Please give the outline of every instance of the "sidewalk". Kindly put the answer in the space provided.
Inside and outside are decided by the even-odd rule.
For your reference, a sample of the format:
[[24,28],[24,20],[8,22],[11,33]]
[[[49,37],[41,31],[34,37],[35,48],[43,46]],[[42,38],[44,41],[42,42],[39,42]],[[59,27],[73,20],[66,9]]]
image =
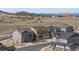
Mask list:
[[50,46],[52,45],[49,45],[45,47],[40,50],[41,51],[53,51],[53,47]]

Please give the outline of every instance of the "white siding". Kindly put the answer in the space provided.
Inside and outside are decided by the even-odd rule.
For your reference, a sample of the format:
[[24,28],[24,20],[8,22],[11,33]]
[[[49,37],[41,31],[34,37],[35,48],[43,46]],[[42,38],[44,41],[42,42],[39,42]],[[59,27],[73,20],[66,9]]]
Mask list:
[[61,28],[61,32],[62,31],[66,32],[66,28]]
[[56,39],[56,37],[54,37],[52,38],[53,42],[58,42],[63,43],[67,43],[67,40],[65,39]]
[[65,39],[60,39],[60,43],[67,43],[67,40]]
[[12,39],[18,43],[21,43],[22,36],[20,32],[17,30],[13,32]]

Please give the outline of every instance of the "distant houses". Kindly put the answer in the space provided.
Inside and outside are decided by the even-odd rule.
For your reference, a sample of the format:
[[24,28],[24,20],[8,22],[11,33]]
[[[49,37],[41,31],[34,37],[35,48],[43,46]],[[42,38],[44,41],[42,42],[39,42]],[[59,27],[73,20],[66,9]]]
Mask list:
[[56,42],[54,44],[55,48],[57,44],[63,45],[65,51],[65,47],[67,46],[71,49],[69,50],[76,50],[76,49],[79,45],[79,32],[75,32],[74,28],[71,26],[56,26],[58,27],[54,26],[50,26],[49,28],[51,29],[52,37],[53,42]]
[[55,26],[49,26],[47,27],[43,26],[39,26],[28,28],[17,29],[13,32],[12,37],[12,38],[15,42],[19,44],[24,43],[36,41],[40,41],[48,39],[52,39],[53,41],[53,42],[67,44],[72,44],[70,43],[74,44],[77,43],[75,44],[79,44],[79,34],[75,33],[74,34],[74,30],[72,26],[64,25],[61,26],[59,25]]
[[65,43],[67,43],[68,38],[72,35],[74,34],[73,31],[73,27],[72,26],[64,25],[59,25],[55,26],[49,26],[50,31],[52,35],[52,40],[54,40],[54,42]]

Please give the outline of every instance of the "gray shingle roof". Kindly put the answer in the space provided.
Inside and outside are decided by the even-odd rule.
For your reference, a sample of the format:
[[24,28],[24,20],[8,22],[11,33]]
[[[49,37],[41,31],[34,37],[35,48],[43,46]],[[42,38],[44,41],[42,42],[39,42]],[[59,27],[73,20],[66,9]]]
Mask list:
[[64,39],[68,39],[70,37],[75,33],[71,32],[59,32],[58,34],[58,38]]

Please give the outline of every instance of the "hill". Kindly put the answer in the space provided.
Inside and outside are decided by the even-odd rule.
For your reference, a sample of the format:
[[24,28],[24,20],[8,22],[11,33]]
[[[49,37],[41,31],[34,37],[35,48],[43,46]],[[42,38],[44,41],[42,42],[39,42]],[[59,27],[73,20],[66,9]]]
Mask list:
[[68,24],[74,26],[79,26],[79,13],[72,13],[74,14],[70,13],[64,14],[63,13],[57,14],[48,14],[40,13],[42,14],[31,13],[23,11],[18,12],[14,13],[11,13],[0,11],[0,33],[11,32],[17,28],[24,28],[34,26],[47,26],[52,25],[59,24],[63,25],[61,24]]

